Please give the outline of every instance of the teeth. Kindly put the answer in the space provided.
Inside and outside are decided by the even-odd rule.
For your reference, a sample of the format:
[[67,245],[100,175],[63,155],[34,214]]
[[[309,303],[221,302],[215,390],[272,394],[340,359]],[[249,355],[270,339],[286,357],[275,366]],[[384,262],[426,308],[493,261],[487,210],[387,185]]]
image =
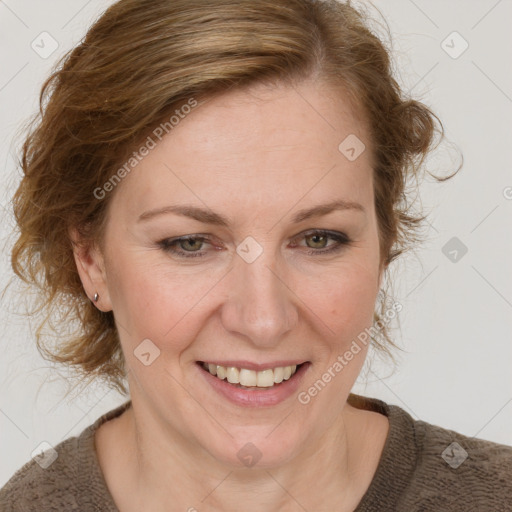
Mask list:
[[226,368],[226,375],[228,382],[234,384],[238,384],[239,382],[239,371],[237,368],[233,367],[230,367]]
[[257,375],[255,371],[253,371],[246,369],[241,369],[239,373],[240,380],[240,384],[244,386],[249,387],[256,386],[257,384]]
[[274,385],[274,374],[273,370],[269,369],[269,370],[260,371],[256,373],[257,379],[257,387],[270,387]]
[[268,369],[261,371],[255,371],[243,368],[229,367],[225,367],[209,363],[203,363],[203,368],[208,371],[213,375],[222,380],[226,379],[230,384],[239,384],[244,387],[255,387],[268,388],[287,380],[296,372],[297,366],[295,365],[283,367],[279,367],[272,369]]
[[218,378],[222,380],[226,378],[226,372],[227,374],[226,368],[221,366],[217,366],[216,369],[217,370],[216,374]]
[[284,377],[284,369],[283,367],[279,367],[274,370],[274,381],[275,383],[279,383],[283,381]]

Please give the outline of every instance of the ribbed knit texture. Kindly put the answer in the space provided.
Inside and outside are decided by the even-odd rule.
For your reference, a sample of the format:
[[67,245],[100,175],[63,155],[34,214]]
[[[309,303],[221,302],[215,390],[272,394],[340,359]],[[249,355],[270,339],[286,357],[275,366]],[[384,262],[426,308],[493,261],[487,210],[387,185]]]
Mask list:
[[[512,447],[462,435],[454,431],[414,419],[403,409],[374,398],[351,394],[347,402],[356,407],[385,414],[389,418],[390,428],[378,467],[370,486],[354,512],[512,512]],[[94,431],[104,422],[121,414],[131,403],[131,400],[103,415],[78,436],[69,438],[54,447],[59,457],[46,469],[42,469],[35,460],[31,460],[18,470],[0,491],[0,512],[53,512],[60,511],[101,512],[119,512],[107,488],[94,447]],[[441,455],[453,441],[467,452],[467,458],[455,469]],[[454,451],[449,450],[448,456],[461,451],[456,445]],[[454,457],[447,459],[454,465]]]

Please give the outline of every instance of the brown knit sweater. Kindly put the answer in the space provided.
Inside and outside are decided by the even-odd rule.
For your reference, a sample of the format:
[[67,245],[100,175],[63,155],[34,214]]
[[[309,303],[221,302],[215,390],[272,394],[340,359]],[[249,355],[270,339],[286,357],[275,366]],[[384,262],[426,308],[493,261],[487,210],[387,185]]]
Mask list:
[[[351,394],[348,401],[353,406],[385,414],[389,418],[390,428],[378,467],[370,486],[354,512],[512,512],[512,447],[466,436],[413,418],[403,409],[374,398]],[[94,448],[94,431],[104,422],[121,414],[132,402],[128,401],[121,406],[106,413],[76,437],[69,438],[54,447],[59,456],[44,470],[34,459],[28,462],[16,472],[0,491],[0,512],[50,511],[119,512],[105,483]]]

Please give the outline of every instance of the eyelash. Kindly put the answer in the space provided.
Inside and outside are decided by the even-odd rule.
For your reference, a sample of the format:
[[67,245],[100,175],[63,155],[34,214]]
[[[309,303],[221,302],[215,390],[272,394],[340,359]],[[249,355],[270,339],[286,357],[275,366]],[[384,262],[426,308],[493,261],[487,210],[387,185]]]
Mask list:
[[[329,238],[335,241],[337,243],[332,245],[327,249],[311,249],[308,251],[304,251],[309,255],[324,255],[334,253],[339,251],[345,246],[349,245],[351,241],[348,236],[343,233],[321,230],[314,230],[303,234],[302,237],[305,238],[309,236],[320,236]],[[173,239],[164,239],[157,243],[161,249],[174,255],[185,259],[201,257],[205,255],[203,251],[188,251],[178,250],[173,248],[181,242],[189,240],[197,240],[203,242],[208,242],[208,238],[203,236],[194,235]]]

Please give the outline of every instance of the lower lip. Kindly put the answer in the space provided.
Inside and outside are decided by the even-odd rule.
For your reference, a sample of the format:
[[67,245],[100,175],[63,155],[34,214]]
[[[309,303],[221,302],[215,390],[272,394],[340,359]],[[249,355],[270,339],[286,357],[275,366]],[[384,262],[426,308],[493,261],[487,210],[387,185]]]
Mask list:
[[201,367],[200,364],[196,364],[198,370],[206,381],[214,390],[227,399],[238,406],[253,407],[271,406],[279,404],[294,394],[299,387],[305,373],[311,364],[307,362],[300,366],[291,378],[278,384],[268,388],[261,388],[261,391],[257,390],[246,390],[233,385],[212,375]]

